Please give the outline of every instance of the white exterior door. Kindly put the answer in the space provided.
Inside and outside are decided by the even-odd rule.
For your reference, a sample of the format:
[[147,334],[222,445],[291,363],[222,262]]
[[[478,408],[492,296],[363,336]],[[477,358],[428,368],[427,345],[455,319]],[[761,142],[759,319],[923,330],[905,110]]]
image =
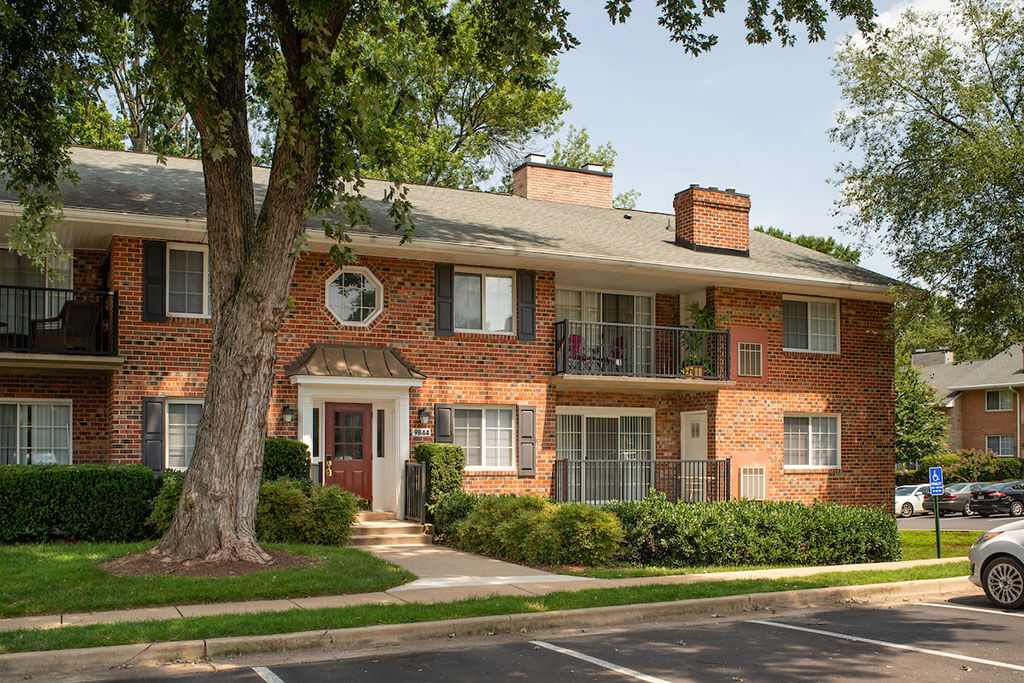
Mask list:
[[681,463],[680,492],[682,500],[689,502],[704,501],[707,497],[707,476],[706,463],[708,456],[707,411],[681,412]]

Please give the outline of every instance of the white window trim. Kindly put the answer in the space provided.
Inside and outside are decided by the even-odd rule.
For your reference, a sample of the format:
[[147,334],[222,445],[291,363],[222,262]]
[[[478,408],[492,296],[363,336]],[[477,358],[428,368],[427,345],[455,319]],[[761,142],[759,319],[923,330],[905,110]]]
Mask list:
[[[367,327],[379,317],[383,311],[384,288],[382,283],[370,269],[360,266],[350,266],[345,268],[340,268],[327,278],[324,287],[324,306],[332,316],[340,324],[347,327]],[[344,321],[328,306],[328,298],[332,283],[344,272],[351,272],[365,275],[373,285],[377,293],[375,309],[365,321]]]
[[[745,342],[741,341],[737,343],[737,375],[741,377],[751,377],[758,378],[763,377],[764,369],[764,355],[763,344],[760,342]],[[747,374],[742,372],[742,364],[743,350],[741,347],[744,345],[757,346],[758,364],[758,368],[760,372],[756,374]]]
[[518,288],[517,275],[515,271],[496,269],[487,269],[456,266],[453,270],[452,280],[453,308],[453,325],[456,312],[455,305],[454,279],[459,275],[481,275],[481,325],[486,324],[486,294],[484,278],[488,275],[512,279],[512,331],[492,331],[484,329],[463,328],[455,327],[454,332],[461,334],[499,335],[511,337],[517,336],[518,320]]
[[[206,319],[210,318],[209,251],[207,245],[192,243],[175,243],[167,242],[165,253],[165,309],[167,317]],[[175,312],[170,310],[170,250],[203,252],[203,313],[199,314],[182,312]]]
[[[69,460],[68,464],[74,464],[74,404],[73,400],[66,399],[22,398],[0,398],[0,403],[5,404],[13,404],[17,406],[29,404],[40,405],[66,405],[69,410],[69,434],[68,444]],[[16,439],[15,445],[16,453],[20,453],[21,444],[20,443],[21,428],[20,421],[20,410],[16,410],[19,422],[17,426]]]
[[[518,418],[517,404],[453,404],[452,425],[453,433],[455,428],[454,419],[454,410],[476,410],[501,409],[510,410],[512,414],[512,464],[508,466],[474,465],[466,465],[465,470],[469,472],[516,472],[518,460],[517,438]],[[484,456],[486,431],[485,418],[481,414],[481,460]]]
[[163,421],[164,469],[170,471],[186,471],[188,467],[182,468],[169,466],[169,445],[168,430],[169,426],[168,409],[171,404],[195,404],[204,405],[204,399],[176,397],[165,397],[163,400]]
[[[566,286],[556,287],[556,301],[557,299],[557,291],[569,291],[585,293],[589,293],[617,295],[626,295],[636,297],[644,297],[650,299],[651,305],[651,321],[650,326],[657,326],[656,311],[656,296],[654,292],[631,291],[608,289],[600,289]],[[635,300],[634,302],[634,316],[636,312]],[[680,322],[672,324],[681,324],[681,320]],[[560,323],[560,320],[555,321]]]
[[[985,412],[1011,412],[1014,408],[1013,393],[1008,389],[991,389],[986,390],[985,401]],[[1010,395],[1009,407],[1003,408],[990,409],[988,406],[988,393],[995,393],[1000,395],[1004,392]]]
[[[832,465],[815,465],[811,464],[803,465],[797,465],[785,464],[785,449],[783,441],[783,469],[796,471],[805,470],[840,470],[842,467],[842,416],[838,413],[791,412],[785,412],[783,415],[783,422],[786,417],[831,418],[836,418],[837,422],[837,435],[836,464]],[[783,423],[783,438],[784,440],[784,421]]]
[[[997,457],[1015,457],[1015,445],[1013,442],[1013,434],[986,434],[985,439],[985,450],[992,453]],[[988,440],[991,438],[997,438],[1001,439],[1006,438],[1010,440],[1011,448],[1011,453],[1008,455],[1004,455],[996,451],[992,451],[988,446]]]
[[[783,346],[783,351],[801,353],[808,353],[824,355],[840,355],[842,346],[841,339],[841,304],[840,299],[789,295],[783,295],[782,301],[798,301],[824,303],[832,303],[835,305],[836,319],[836,351],[826,351],[814,350],[807,348],[794,348]],[[808,343],[810,343],[810,316],[808,307]]]

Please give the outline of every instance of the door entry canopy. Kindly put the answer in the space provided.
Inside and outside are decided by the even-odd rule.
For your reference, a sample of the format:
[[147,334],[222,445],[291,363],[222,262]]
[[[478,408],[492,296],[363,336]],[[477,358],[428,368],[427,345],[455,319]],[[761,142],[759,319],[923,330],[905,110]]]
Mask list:
[[285,369],[288,377],[299,375],[320,377],[422,380],[427,377],[402,358],[398,351],[390,347],[378,347],[346,345],[314,344]]

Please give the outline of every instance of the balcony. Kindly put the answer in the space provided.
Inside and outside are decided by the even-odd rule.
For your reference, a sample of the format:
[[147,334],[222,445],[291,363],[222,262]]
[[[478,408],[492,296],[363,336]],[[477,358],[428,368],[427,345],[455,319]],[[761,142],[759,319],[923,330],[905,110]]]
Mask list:
[[658,391],[713,390],[730,382],[729,331],[686,328],[587,322],[565,320],[555,324],[556,375],[552,384],[568,388],[593,389],[653,390]]
[[122,360],[117,357],[117,336],[118,308],[116,292],[9,286],[0,286],[0,368],[47,369],[112,370],[120,366]]
[[642,500],[653,489],[664,494],[670,502],[710,502],[730,500],[731,484],[730,479],[731,459],[693,461],[665,459],[652,460],[630,459],[575,458],[555,460],[555,497],[558,502],[578,502],[601,504],[613,501]]

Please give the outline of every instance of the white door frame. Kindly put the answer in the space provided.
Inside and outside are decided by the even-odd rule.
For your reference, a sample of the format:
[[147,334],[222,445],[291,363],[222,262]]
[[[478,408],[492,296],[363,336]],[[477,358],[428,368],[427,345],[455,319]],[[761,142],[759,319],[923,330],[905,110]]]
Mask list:
[[[397,518],[404,518],[403,479],[404,463],[409,460],[410,446],[410,388],[422,386],[422,380],[402,380],[379,378],[349,378],[297,375],[290,378],[298,393],[298,438],[310,448],[314,468],[324,462],[325,439],[323,434],[326,403],[359,403],[371,405],[371,446],[373,467],[372,480],[372,510],[394,512]],[[384,443],[384,457],[379,459],[377,451],[377,431],[378,410],[383,410],[386,428]],[[320,410],[320,434],[318,438],[319,448],[314,453],[313,442],[313,408]]]

